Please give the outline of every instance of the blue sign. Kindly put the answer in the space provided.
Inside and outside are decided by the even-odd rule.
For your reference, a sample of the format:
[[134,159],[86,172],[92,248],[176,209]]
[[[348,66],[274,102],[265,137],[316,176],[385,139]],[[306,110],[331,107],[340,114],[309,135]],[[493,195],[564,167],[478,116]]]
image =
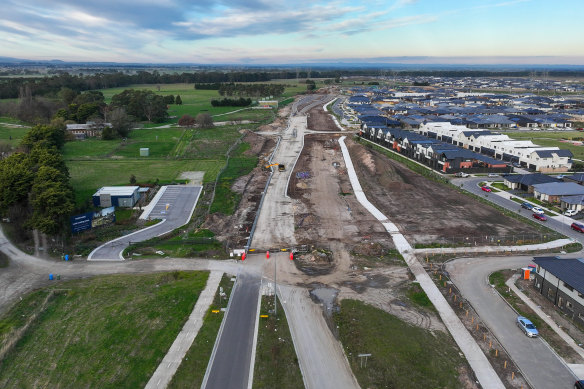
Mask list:
[[70,217],[71,229],[73,233],[76,233],[90,229],[91,229],[92,225],[93,212],[89,212],[84,214]]

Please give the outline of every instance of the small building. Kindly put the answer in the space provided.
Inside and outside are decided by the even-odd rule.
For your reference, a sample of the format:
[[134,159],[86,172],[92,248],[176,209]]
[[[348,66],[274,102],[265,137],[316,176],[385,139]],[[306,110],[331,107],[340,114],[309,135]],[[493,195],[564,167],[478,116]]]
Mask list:
[[584,259],[578,258],[540,257],[535,257],[534,260],[537,266],[534,281],[534,287],[544,296],[566,314],[571,315],[572,319],[577,319],[584,323]]
[[533,185],[535,198],[550,203],[560,203],[560,198],[567,196],[579,196],[584,195],[584,187],[575,183],[561,182],[556,183],[552,182],[553,183],[546,183]]
[[140,198],[139,186],[111,186],[100,188],[93,196],[93,204],[97,207],[109,207],[113,206],[122,207],[133,207]]
[[85,124],[66,124],[66,131],[72,134],[76,139],[80,140],[84,139],[88,137],[100,137],[104,128],[107,127],[111,127],[111,123],[92,122],[88,122]]

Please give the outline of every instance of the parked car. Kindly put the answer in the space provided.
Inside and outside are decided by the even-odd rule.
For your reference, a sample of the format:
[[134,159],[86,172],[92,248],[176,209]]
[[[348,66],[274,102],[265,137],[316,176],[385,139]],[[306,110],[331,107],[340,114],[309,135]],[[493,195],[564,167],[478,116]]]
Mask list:
[[517,317],[517,324],[520,329],[529,337],[536,337],[539,335],[538,331],[531,321],[524,317],[521,316]]
[[522,208],[530,210],[534,208],[535,207],[531,204],[527,202],[523,202],[521,205]]
[[533,216],[536,219],[542,221],[547,221],[547,217],[543,214],[534,213]]
[[558,175],[554,178],[561,179],[565,178],[565,175]]
[[574,387],[576,389],[584,389],[584,380],[580,380],[575,382]]
[[457,177],[461,177],[465,178],[470,176],[468,175],[470,174],[462,172],[459,172],[455,173],[455,176]]
[[543,214],[545,213],[543,209],[539,207],[533,207],[532,210],[534,213],[539,214]]
[[495,173],[490,173],[489,172],[488,177],[498,177],[499,175]]
[[574,222],[574,223],[571,224],[571,227],[572,229],[581,233],[584,233],[584,225],[579,223]]
[[573,209],[569,209],[564,212],[565,217],[566,216],[573,216],[577,214],[578,212],[578,211]]
[[490,192],[492,191],[491,188],[490,188],[486,186],[482,186],[481,189],[486,192]]

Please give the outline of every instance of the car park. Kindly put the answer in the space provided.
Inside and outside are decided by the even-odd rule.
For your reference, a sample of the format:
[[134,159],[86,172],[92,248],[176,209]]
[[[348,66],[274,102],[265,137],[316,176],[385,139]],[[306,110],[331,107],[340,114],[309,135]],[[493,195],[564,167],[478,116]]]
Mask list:
[[564,212],[565,217],[566,216],[573,216],[577,214],[578,212],[578,211],[573,209],[569,209]]
[[490,188],[486,186],[482,186],[481,189],[486,192],[490,192],[492,191],[491,188]]
[[581,233],[584,233],[584,225],[580,223],[576,223],[576,222],[571,224],[571,229],[572,229]]
[[541,221],[547,221],[547,217],[543,214],[534,213],[533,215],[533,219],[534,218]]
[[523,202],[521,205],[522,208],[530,210],[534,208],[535,207],[531,204],[527,202]]
[[543,209],[539,207],[533,207],[532,210],[534,213],[539,214],[543,214],[545,213]]
[[538,331],[531,321],[525,317],[519,316],[516,322],[519,328],[529,337],[536,337],[539,335]]

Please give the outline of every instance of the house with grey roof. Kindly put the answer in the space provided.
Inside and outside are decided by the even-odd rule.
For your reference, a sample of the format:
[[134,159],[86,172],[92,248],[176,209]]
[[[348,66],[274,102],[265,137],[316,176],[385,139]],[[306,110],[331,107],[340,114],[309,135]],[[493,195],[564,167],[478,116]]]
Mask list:
[[545,183],[533,185],[534,191],[534,198],[551,203],[560,203],[560,198],[567,196],[580,196],[584,195],[584,186],[575,183],[561,182],[554,182],[550,183]]
[[509,175],[504,177],[504,184],[508,187],[513,190],[522,190],[530,193],[534,193],[534,185],[542,184],[547,183],[560,183],[563,181],[557,178],[539,173],[535,173],[533,174],[525,174]]
[[544,296],[566,314],[570,316],[573,320],[578,320],[584,323],[584,259],[578,258],[540,257],[534,257],[534,261],[537,266],[534,278],[533,285],[538,292]]

